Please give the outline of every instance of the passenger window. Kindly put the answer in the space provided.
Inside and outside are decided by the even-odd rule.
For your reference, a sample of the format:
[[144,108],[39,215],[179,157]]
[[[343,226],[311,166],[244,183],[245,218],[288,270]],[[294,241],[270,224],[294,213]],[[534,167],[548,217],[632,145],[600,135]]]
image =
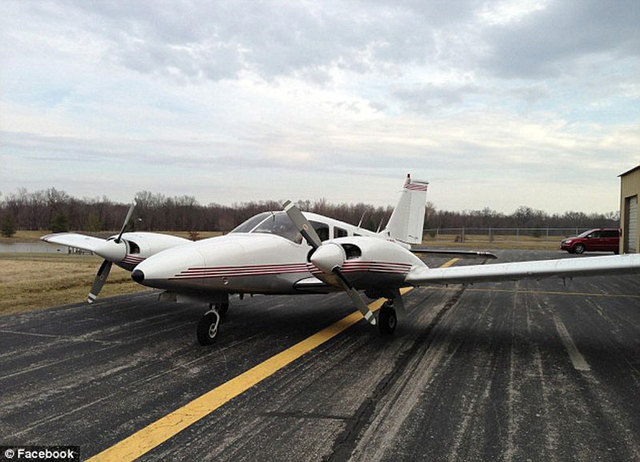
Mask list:
[[344,229],[338,227],[334,227],[334,238],[345,237],[348,235],[347,231]]
[[310,221],[311,224],[318,235],[321,241],[325,241],[329,239],[329,228],[327,224],[315,221]]

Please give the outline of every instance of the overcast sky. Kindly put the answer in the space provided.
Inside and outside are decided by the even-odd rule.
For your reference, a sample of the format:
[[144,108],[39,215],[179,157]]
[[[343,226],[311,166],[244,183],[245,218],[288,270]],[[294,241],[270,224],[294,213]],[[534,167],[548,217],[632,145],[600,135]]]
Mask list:
[[202,204],[268,199],[327,199],[332,202],[364,202],[379,205],[394,204],[406,173],[430,182],[428,198],[439,209],[457,210],[489,208],[509,213],[522,204],[549,212],[607,212],[619,209],[619,174],[640,163],[640,1],[546,1],[291,1],[257,2],[36,0],[4,0],[0,6],[0,190],[5,196],[21,187],[33,190],[55,187],[78,197],[106,196],[124,203],[140,190],[195,197]]

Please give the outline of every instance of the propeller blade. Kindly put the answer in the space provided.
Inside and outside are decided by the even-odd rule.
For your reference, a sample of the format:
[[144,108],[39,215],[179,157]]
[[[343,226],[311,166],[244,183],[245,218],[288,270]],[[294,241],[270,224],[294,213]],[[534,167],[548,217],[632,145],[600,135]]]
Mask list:
[[283,205],[284,210],[287,214],[293,223],[305,239],[309,245],[315,249],[317,249],[322,243],[317,233],[313,227],[298,208],[290,201],[286,201]]
[[94,302],[101,290],[106,281],[113,263],[107,260],[104,260],[99,269],[94,280],[91,290],[86,301],[90,304]]
[[128,223],[133,213],[135,207],[135,203],[132,203],[129,209],[123,224],[120,232],[118,236],[115,240],[116,243],[119,243],[121,240],[121,238],[126,226]]
[[343,288],[350,298],[357,309],[361,312],[365,319],[372,325],[376,325],[376,318],[374,314],[368,307],[360,295],[344,276],[337,267],[333,272],[337,277],[339,281]]

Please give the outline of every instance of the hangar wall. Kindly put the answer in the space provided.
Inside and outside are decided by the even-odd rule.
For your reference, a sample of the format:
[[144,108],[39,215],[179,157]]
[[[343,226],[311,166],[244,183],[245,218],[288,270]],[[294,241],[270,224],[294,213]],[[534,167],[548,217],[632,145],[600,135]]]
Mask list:
[[640,235],[638,231],[640,228],[640,215],[638,212],[638,199],[640,195],[640,165],[618,176],[621,178],[620,223],[622,233],[620,243],[620,253],[636,253],[640,252]]

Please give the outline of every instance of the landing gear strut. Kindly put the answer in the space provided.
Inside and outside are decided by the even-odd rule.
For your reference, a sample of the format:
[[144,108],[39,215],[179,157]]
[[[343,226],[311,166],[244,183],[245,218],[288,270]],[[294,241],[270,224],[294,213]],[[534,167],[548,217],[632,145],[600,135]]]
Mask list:
[[397,319],[396,312],[393,306],[393,302],[389,300],[384,303],[379,312],[378,319],[378,324],[379,330],[382,335],[389,335],[393,333],[397,325]]
[[223,317],[225,316],[228,310],[229,304],[227,301],[222,303],[214,304],[209,304],[209,309],[200,320],[197,325],[197,339],[200,345],[204,346],[213,344],[219,332],[219,326]]

